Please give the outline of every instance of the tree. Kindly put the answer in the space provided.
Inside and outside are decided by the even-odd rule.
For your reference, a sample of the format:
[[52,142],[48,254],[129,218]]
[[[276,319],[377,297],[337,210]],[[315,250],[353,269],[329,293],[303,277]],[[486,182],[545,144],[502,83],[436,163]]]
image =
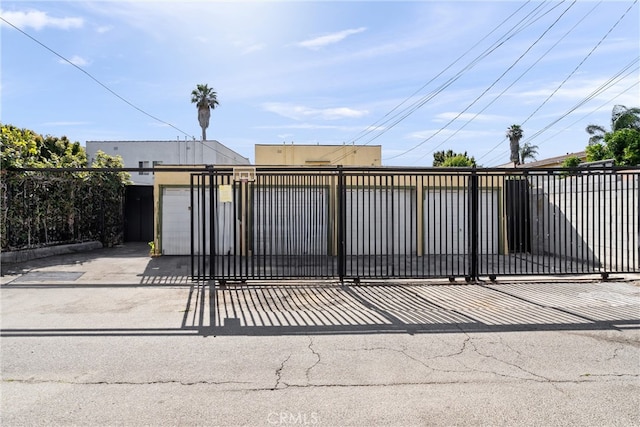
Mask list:
[[520,154],[521,164],[525,164],[526,160],[530,159],[534,161],[536,160],[536,156],[538,153],[538,145],[533,145],[529,142],[525,142],[520,149]]
[[568,157],[563,161],[562,166],[564,168],[573,168],[577,167],[581,164],[581,160],[579,157],[575,156],[571,156],[569,157]]
[[438,151],[433,154],[434,158],[433,165],[435,167],[469,167],[476,166],[476,162],[474,157],[469,157],[466,152],[462,153],[463,154],[455,153],[451,150],[446,151]]
[[[98,150],[95,158],[91,166],[93,168],[100,168],[111,169],[124,168],[124,162],[121,156],[119,155],[114,156],[107,154],[100,150]],[[115,186],[124,185],[128,185],[132,183],[130,173],[122,171],[115,173],[107,173],[99,172],[104,176],[115,177],[115,179],[111,179]],[[93,174],[97,176],[97,173]]]
[[616,132],[623,129],[634,129],[640,131],[640,107],[628,108],[622,105],[615,105],[612,110],[611,119],[611,130],[607,131],[602,125],[589,124],[585,129],[590,136],[588,143],[590,145],[603,142],[607,134]]
[[[121,243],[123,235],[123,204],[126,184],[130,182],[130,173],[120,171],[54,170],[58,168],[81,168],[87,166],[86,152],[79,143],[69,141],[67,137],[42,136],[28,129],[20,129],[11,125],[1,125],[2,178],[0,182],[0,243],[2,250],[28,248],[36,246],[97,239],[107,246]],[[120,156],[111,156],[99,151],[93,168],[123,168],[123,162]],[[47,170],[24,172],[20,168],[47,168]]]
[[2,155],[1,169],[28,167],[81,167],[86,166],[86,150],[77,142],[71,142],[66,136],[56,137],[49,135],[44,137],[28,129],[20,129],[12,125],[2,125],[0,138]]
[[216,108],[219,104],[217,97],[217,93],[211,88],[209,88],[207,84],[198,84],[195,89],[191,92],[191,102],[196,104],[198,111],[198,119],[200,126],[202,129],[202,140],[206,141],[206,130],[209,126],[210,114],[210,110]]
[[520,125],[514,124],[507,129],[506,135],[510,142],[510,161],[514,163],[514,167],[520,164],[520,147],[519,143],[523,136],[523,131]]
[[590,144],[586,147],[587,161],[596,161],[609,159],[613,159],[616,165],[623,166],[635,166],[640,164],[640,130],[630,128],[626,128],[612,132],[606,133],[604,137],[604,143],[599,142]]

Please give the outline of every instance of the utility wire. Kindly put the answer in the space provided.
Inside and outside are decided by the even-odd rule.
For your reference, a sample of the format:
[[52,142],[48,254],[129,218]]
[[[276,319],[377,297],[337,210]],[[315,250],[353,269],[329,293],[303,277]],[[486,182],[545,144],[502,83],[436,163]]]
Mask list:
[[616,22],[598,42],[591,50],[583,59],[574,69],[558,86],[545,100],[544,102],[524,120],[521,125],[523,125],[543,107],[562,87],[575,73],[579,69],[610,34],[624,18],[637,2],[637,0],[635,0]]
[[[395,156],[388,158],[392,159],[403,156],[413,151],[432,139],[445,129],[473,106],[490,90],[525,57],[560,20],[575,4],[577,0],[574,0],[555,20],[512,64],[478,96],[467,106],[441,128],[430,136],[411,148]],[[438,148],[443,142],[433,148]]]
[[[640,81],[635,81],[632,85],[608,100],[590,112],[584,115],[575,121],[566,126],[565,128],[557,132],[537,145],[541,145],[550,140],[554,137],[565,131],[571,127],[577,124],[595,112],[607,106],[609,106],[618,98],[627,92],[628,92],[636,86],[640,85]],[[632,73],[637,73],[639,69],[638,66],[628,74],[621,79],[622,80],[627,77]]]
[[58,57],[67,63],[71,65],[83,73],[99,85],[101,86],[113,95],[135,109],[147,116],[159,122],[169,126],[187,136],[195,139],[195,137],[167,122],[145,111],[123,97],[107,86],[81,67],[69,60],[65,57],[47,46],[15,25],[5,19],[4,17],[0,16],[0,20],[1,20],[21,33]]
[[[516,24],[502,36],[502,40],[500,40],[487,49],[468,64],[453,77],[436,89],[416,102],[409,108],[405,109],[401,116],[399,114],[394,117],[400,116],[388,128],[384,129],[381,133],[370,139],[367,143],[371,142],[378,138],[401,122],[405,119],[445,90],[463,76],[467,72],[477,65],[480,61],[484,59],[494,52],[505,43],[535,21],[531,21],[523,24],[524,18]],[[543,16],[559,6],[558,4],[544,14]],[[398,157],[408,152],[389,158],[392,159]],[[525,18],[529,18],[534,13],[532,12]],[[522,24],[521,28],[516,28]],[[538,7],[542,6],[543,2]]]
[[[639,62],[640,58],[636,58],[631,63],[626,66],[613,77],[596,89],[586,97],[580,101],[570,109],[551,123],[535,133],[523,142],[530,142],[531,140],[536,138],[573,112],[577,109],[612,87],[638,71],[640,67],[635,67],[625,75],[621,76],[622,73],[630,68],[634,64]],[[608,101],[609,103],[639,84],[639,81],[635,81],[631,86],[624,90]],[[506,153],[506,151],[502,151],[498,156],[493,158],[489,163],[492,163]],[[602,106],[600,106],[587,114],[587,116],[602,108]],[[493,151],[502,144],[500,143],[490,151]],[[547,142],[550,138],[542,142]]]
[[496,97],[484,107],[476,113],[459,128],[438,145],[416,160],[421,160],[429,154],[435,151],[435,149],[442,145],[451,139],[494,103],[530,71],[547,55],[559,44],[603,2],[601,1],[591,9],[570,29],[561,37],[546,51],[530,66],[522,73]]
[[503,25],[508,21],[530,2],[529,0],[505,19],[497,26],[471,47],[426,83],[419,88],[388,112],[380,119],[379,119],[359,133],[353,138],[348,141],[354,143],[360,139],[372,132],[377,128],[377,125],[381,124],[385,118],[395,111],[424,89],[442,75],[483,42]]
[[[557,92],[560,88],[592,54],[609,35],[613,30],[627,14],[638,1],[639,0],[635,0],[631,5],[621,16],[618,20],[607,32],[596,45],[570,74],[548,98],[534,112],[536,112],[549,100],[551,96]],[[639,58],[636,57],[628,64],[600,87],[595,94],[593,93],[586,98],[583,102],[574,108],[575,109],[592,99],[600,93],[613,85],[612,80],[620,75],[634,64],[638,62]],[[554,122],[536,133],[524,142],[528,142],[532,139],[538,136],[543,132],[547,130],[553,125],[574,110],[570,110],[570,111]],[[622,80],[632,73],[631,72],[617,80]],[[533,116],[533,112],[525,121],[525,122]],[[624,93],[632,88],[635,84],[623,92]],[[504,151],[501,155],[504,155]]]
[[234,158],[210,146],[204,141],[196,139],[196,137],[180,129],[172,124],[157,117],[145,111],[120,95],[110,88],[84,69],[49,47],[7,20],[4,17],[0,16],[0,20],[1,20],[27,37],[64,61],[77,69],[110,93],[133,108],[145,115],[161,123],[169,126],[200,144],[204,147],[228,159],[232,159]]
[[[516,35],[535,22],[555,9],[558,5],[547,11],[540,16],[535,17],[546,4],[544,2],[539,4],[536,8],[509,29],[495,42],[472,60],[452,77],[442,84],[437,88],[413,103],[408,107],[383,122],[384,125],[395,120],[390,126],[381,130],[379,134],[371,138],[362,145],[367,145],[384,134],[416,111],[460,78],[467,72],[484,59]],[[509,19],[522,9],[522,6],[518,10],[496,27],[496,29],[509,21]],[[336,163],[348,155],[346,154],[333,161]],[[446,68],[447,70],[461,58],[459,58]],[[420,89],[420,90],[433,81],[435,77]],[[483,40],[495,31],[494,28]],[[409,96],[401,105],[408,101]],[[367,134],[373,132],[371,129]],[[464,53],[466,55],[470,50]]]

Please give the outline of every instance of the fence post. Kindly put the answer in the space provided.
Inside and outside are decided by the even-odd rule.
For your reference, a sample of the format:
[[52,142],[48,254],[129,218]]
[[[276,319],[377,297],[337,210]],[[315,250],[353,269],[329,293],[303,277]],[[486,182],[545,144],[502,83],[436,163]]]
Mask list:
[[[211,164],[207,166],[209,182],[209,221],[209,260],[207,272],[208,280],[215,281],[214,273],[215,273],[214,265],[217,248],[217,224],[218,226],[217,217],[218,212],[217,187],[217,177],[215,169]],[[206,251],[203,257],[206,263]]]
[[194,238],[195,240],[194,228],[195,230],[194,223],[195,219],[194,214],[194,198],[193,194],[194,190],[194,184],[195,174],[191,172],[190,177],[190,205],[191,209],[189,210],[190,218],[190,252],[191,272],[192,278],[199,278],[200,272],[198,269],[198,276],[196,276],[195,271],[195,245]]
[[474,281],[478,279],[478,265],[479,261],[478,246],[478,236],[479,232],[478,227],[479,203],[478,204],[479,196],[478,178],[475,166],[471,172],[469,190],[470,195],[469,214],[469,243],[470,265],[469,277],[470,281]]
[[341,283],[344,281],[346,266],[346,250],[345,245],[346,223],[346,199],[345,178],[341,164],[336,167],[338,171],[337,194],[338,209],[337,212],[337,222],[338,244],[337,251],[338,275]]

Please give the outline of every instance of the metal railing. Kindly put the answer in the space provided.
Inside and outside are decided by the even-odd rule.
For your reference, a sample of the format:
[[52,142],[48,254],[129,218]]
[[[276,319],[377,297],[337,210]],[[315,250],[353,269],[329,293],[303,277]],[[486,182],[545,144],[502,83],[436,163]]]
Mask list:
[[579,169],[362,168],[332,167],[309,168],[257,167],[254,173],[235,175],[233,169],[215,169],[191,175],[192,275],[200,280],[301,279],[334,278],[346,280],[400,278],[407,279],[463,277],[470,281],[481,276],[588,274],[602,274],[640,271],[638,256],[640,169],[601,168]]

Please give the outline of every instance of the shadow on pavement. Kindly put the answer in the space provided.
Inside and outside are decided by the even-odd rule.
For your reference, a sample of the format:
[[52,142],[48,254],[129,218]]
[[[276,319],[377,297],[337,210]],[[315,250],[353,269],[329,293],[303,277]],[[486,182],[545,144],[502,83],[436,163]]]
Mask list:
[[466,284],[462,285],[404,284],[347,285],[333,284],[263,285],[239,284],[213,290],[211,286],[201,285],[196,293],[200,300],[198,305],[199,331],[204,335],[360,334],[367,333],[453,333],[563,330],[640,329],[640,306],[637,286],[619,287],[613,292],[607,289],[607,283],[519,283],[499,285]]
[[[565,281],[519,281],[506,283],[448,283],[383,281],[357,284],[323,281],[301,282],[283,281],[231,283],[222,288],[214,282],[193,282],[190,278],[190,257],[171,257],[149,258],[146,244],[128,244],[116,250],[104,249],[4,266],[3,272],[23,275],[2,286],[6,289],[105,288],[175,288],[186,292],[186,300],[173,310],[181,315],[175,325],[167,328],[151,328],[131,318],[132,328],[86,328],[2,329],[2,336],[25,337],[50,336],[184,336],[247,335],[408,333],[454,333],[563,330],[640,329],[640,287],[629,282]],[[89,280],[81,274],[95,273],[96,265],[108,272],[116,267],[123,271],[121,280]]]

